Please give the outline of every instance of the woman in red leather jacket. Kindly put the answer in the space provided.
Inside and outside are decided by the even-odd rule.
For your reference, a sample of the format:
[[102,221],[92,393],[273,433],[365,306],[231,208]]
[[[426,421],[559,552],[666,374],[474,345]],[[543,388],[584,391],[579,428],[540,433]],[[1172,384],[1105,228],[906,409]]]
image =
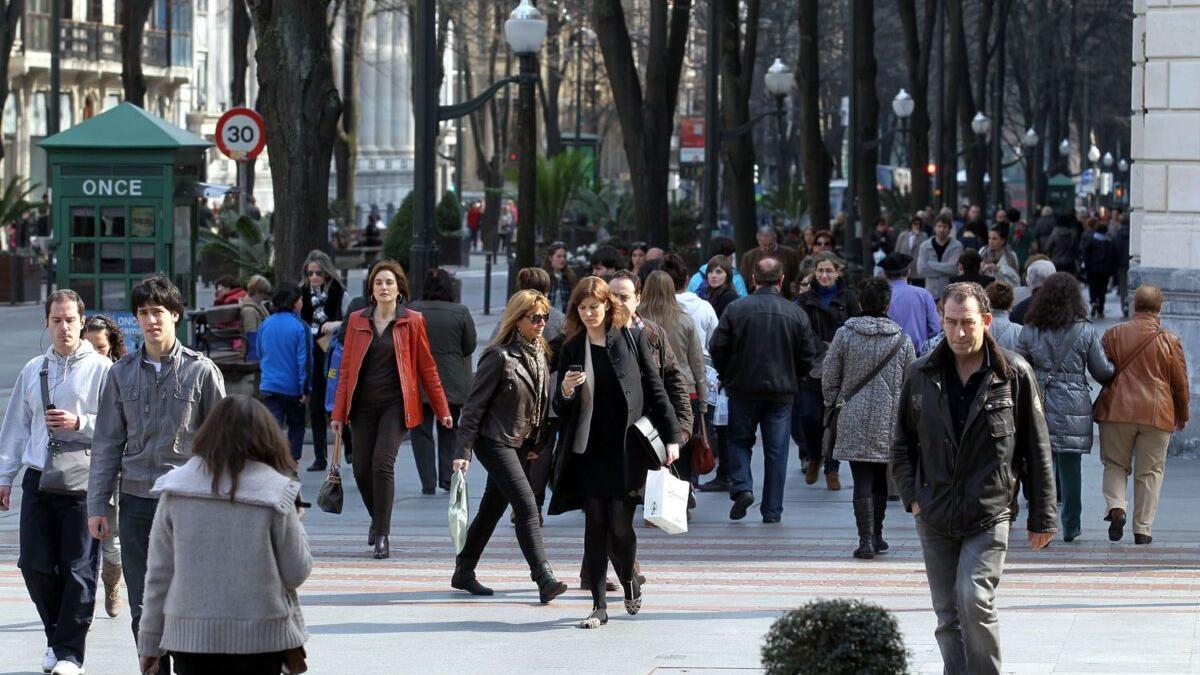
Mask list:
[[332,431],[339,435],[347,420],[353,428],[357,447],[352,460],[355,480],[372,521],[367,544],[374,547],[374,558],[388,558],[391,509],[394,498],[394,466],[398,449],[410,429],[419,425],[423,419],[421,387],[428,393],[430,403],[441,424],[450,429],[453,421],[430,348],[422,315],[403,306],[410,294],[405,272],[397,263],[384,260],[374,265],[368,278],[369,307],[352,314],[348,319],[331,425]]

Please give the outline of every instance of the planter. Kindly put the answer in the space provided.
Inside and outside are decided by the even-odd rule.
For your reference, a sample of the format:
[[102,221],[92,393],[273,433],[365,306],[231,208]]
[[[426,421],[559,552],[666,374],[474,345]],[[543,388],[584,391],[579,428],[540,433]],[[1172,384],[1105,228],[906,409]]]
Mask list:
[[438,242],[438,260],[440,265],[459,266],[464,266],[467,255],[466,246],[466,240],[462,238],[458,233],[452,236],[439,235]]

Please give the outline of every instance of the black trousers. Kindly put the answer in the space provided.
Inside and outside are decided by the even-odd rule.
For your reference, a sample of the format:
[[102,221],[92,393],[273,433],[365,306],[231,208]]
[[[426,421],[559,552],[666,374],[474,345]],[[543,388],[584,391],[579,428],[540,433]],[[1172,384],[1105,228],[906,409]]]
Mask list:
[[354,453],[352,466],[356,484],[372,522],[372,531],[378,536],[389,536],[395,489],[394,469],[399,446],[405,438],[404,413],[402,400],[392,404],[376,407],[361,406],[353,409],[350,420],[359,444],[358,452]]
[[539,452],[537,457],[531,460],[527,458],[527,453],[522,451],[520,457],[523,469],[533,491],[539,514],[545,502],[546,491],[552,472],[554,448],[559,426],[559,418],[551,418],[546,421],[547,428],[545,432],[543,445],[535,449]]
[[305,428],[305,409],[300,397],[264,392],[261,400],[275,418],[281,429],[286,431],[289,446],[292,457],[297,461],[301,459]]
[[311,353],[312,361],[311,384],[311,392],[308,406],[309,422],[311,429],[315,463],[320,464],[327,463],[327,416],[325,405],[327,385],[326,372],[326,353],[313,341]]
[[1102,276],[1098,274],[1089,274],[1087,281],[1090,299],[1092,307],[1099,311],[1103,311],[1109,284],[1113,274],[1109,273]]
[[87,530],[86,497],[75,497],[41,492],[38,487],[42,472],[27,468],[22,483],[22,497],[19,527],[20,550],[18,564],[31,598],[43,623],[48,646],[54,649],[56,658],[83,665],[86,637],[93,618],[99,559],[100,542],[92,538]]
[[[456,428],[463,406],[450,404],[451,415],[455,421],[455,428],[447,429],[437,422],[434,411],[429,404],[423,404],[424,417],[422,423],[411,430],[412,449],[422,489],[428,492],[438,487],[449,490],[452,461],[456,448]],[[434,434],[435,427],[437,440],[435,449]]]
[[510,504],[516,515],[516,537],[534,579],[546,564],[545,552],[534,494],[521,466],[520,455],[523,450],[506,446],[486,437],[478,437],[473,457],[488,471],[487,482],[475,517],[468,530],[465,544],[460,556],[467,560],[478,561],[505,511]]
[[584,500],[583,509],[585,517],[584,566],[587,571],[594,608],[606,608],[606,578],[610,555],[615,570],[622,584],[629,584],[636,556],[637,541],[633,526],[633,521],[636,505],[630,500],[610,500],[589,498]]
[[284,660],[283,652],[247,654],[205,654],[176,652],[172,653],[176,675],[207,675],[218,673],[225,675],[277,675],[281,673]]
[[884,462],[877,463],[851,460],[850,464],[853,481],[853,496],[855,500],[881,496],[886,498],[888,494],[887,475],[888,464]]

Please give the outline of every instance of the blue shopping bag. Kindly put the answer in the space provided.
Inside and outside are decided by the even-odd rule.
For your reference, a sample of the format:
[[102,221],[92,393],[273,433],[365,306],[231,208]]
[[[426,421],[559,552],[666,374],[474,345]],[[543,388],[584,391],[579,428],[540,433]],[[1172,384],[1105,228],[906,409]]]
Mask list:
[[343,353],[343,347],[340,341],[334,338],[330,345],[330,348],[327,354],[326,388],[325,397],[325,408],[327,413],[331,413],[333,409],[335,401],[341,362]]

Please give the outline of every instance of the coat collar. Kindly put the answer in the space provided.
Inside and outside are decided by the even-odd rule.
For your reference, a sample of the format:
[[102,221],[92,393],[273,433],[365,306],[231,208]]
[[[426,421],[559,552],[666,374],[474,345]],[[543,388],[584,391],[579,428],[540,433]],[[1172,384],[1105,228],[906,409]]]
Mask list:
[[[403,304],[397,303],[395,314],[395,318],[398,320],[403,320],[408,319],[409,311]],[[368,304],[367,307],[362,310],[362,316],[369,320],[373,320],[375,311],[377,307],[375,304]]]
[[[994,377],[998,380],[1007,380],[1014,376],[1007,359],[1003,356],[1002,349],[990,335],[985,338],[984,347],[986,351],[984,364],[991,370]],[[947,359],[953,359],[953,354],[947,340],[943,339],[941,342],[919,367],[924,372],[940,380],[941,373]]]
[[[255,461],[247,461],[239,476],[238,485],[233,501],[244,504],[267,507],[282,512],[289,508],[295,508],[295,499],[300,489],[300,483],[265,464]],[[185,464],[168,472],[156,481],[150,493],[157,497],[166,494],[186,497],[229,501],[231,482],[228,476],[222,477],[218,493],[212,491],[212,475],[201,457],[192,457]]]

